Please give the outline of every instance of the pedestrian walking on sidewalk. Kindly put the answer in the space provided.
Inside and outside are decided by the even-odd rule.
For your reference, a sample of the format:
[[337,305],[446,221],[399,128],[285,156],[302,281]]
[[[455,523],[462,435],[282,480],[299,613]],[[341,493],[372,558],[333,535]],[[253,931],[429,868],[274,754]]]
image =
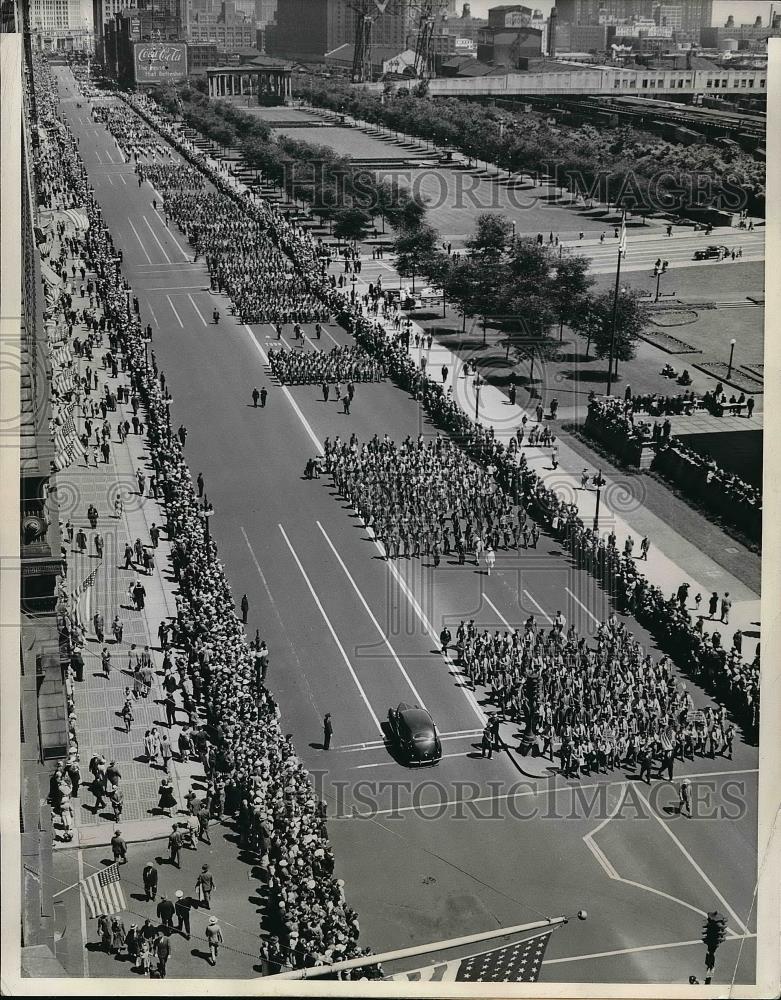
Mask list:
[[103,559],[104,547],[104,540],[102,535],[100,532],[96,532],[93,539],[96,554],[99,559]]
[[164,771],[168,774],[173,753],[169,738],[167,733],[163,732],[159,737],[160,747],[160,754]]
[[712,619],[715,617],[719,602],[718,593],[714,591],[711,596],[709,600],[709,618]]
[[121,714],[125,727],[125,731],[129,736],[131,729],[131,725],[134,720],[132,704],[132,700],[130,698],[126,698],[122,709]]
[[81,526],[76,534],[76,545],[79,553],[84,553],[87,548],[87,536],[83,529]]
[[174,796],[172,782],[170,778],[164,777],[161,781],[159,788],[159,800],[158,807],[164,815],[170,818],[171,814],[171,809],[175,808],[177,802]]
[[333,733],[333,725],[331,719],[331,713],[329,712],[325,714],[323,721],[323,750],[330,750],[331,740]]
[[168,692],[163,702],[163,704],[166,714],[166,719],[169,729],[173,727],[176,723],[176,717],[177,705],[172,693]]
[[111,791],[107,794],[111,803],[114,818],[115,822],[119,822],[123,811],[124,799],[122,790],[118,785],[112,787]]
[[261,408],[265,408],[268,394],[267,388],[262,387],[260,391],[260,404]]
[[103,646],[101,653],[101,661],[102,671],[107,681],[110,677],[111,671],[111,656],[110,652],[106,646]]
[[93,617],[93,623],[95,634],[99,642],[104,642],[104,634],[105,624],[103,614],[98,610]]
[[259,390],[255,387],[252,391],[252,396],[253,404],[254,408],[257,408],[260,395]]
[[732,602],[728,591],[726,592],[721,600],[721,608],[720,621],[725,624],[729,624],[729,615],[731,610]]
[[147,730],[144,739],[144,747],[147,761],[150,765],[153,763],[157,764],[160,753],[160,741],[156,729]]

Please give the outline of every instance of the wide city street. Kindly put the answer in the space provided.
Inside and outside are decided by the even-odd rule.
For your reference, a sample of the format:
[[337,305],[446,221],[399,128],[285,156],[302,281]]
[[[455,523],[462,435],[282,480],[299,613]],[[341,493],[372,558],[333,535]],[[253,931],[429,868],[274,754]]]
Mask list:
[[[247,636],[259,633],[271,652],[267,683],[280,707],[282,721],[327,808],[327,826],[346,899],[359,915],[362,944],[377,952],[565,914],[570,924],[553,935],[544,960],[540,981],[684,982],[703,971],[702,914],[717,908],[728,916],[729,930],[719,953],[714,982],[752,982],[755,956],[757,745],[739,724],[732,756],[704,754],[675,764],[674,781],[642,782],[633,767],[564,778],[551,758],[518,753],[518,726],[502,723],[505,748],[484,757],[480,741],[489,714],[497,708],[490,686],[472,685],[455,656],[441,654],[439,632],[473,619],[478,631],[519,629],[530,616],[546,631],[559,614],[590,642],[614,608],[606,589],[546,530],[535,547],[499,549],[493,571],[446,553],[436,568],[431,558],[385,559],[383,547],[326,475],[305,476],[308,460],[323,455],[326,440],[435,439],[438,432],[418,400],[391,381],[357,383],[350,411],[316,385],[280,385],[269,369],[269,352],[281,345],[273,325],[240,323],[226,297],[211,291],[207,267],[163,208],[161,194],[140,179],[105,126],[94,121],[68,67],[54,67],[62,120],[71,128],[140,311],[141,325],[152,324],[151,349],[172,396],[170,426],[187,428],[184,457],[215,510],[208,525],[236,602],[248,595]],[[257,976],[257,932],[266,904],[258,869],[237,856],[236,838],[214,825],[211,849],[201,845],[180,874],[161,864],[161,888],[192,892],[202,859],[213,859],[218,887],[212,903],[234,957],[211,970],[203,947],[175,937],[168,976]],[[442,759],[436,768],[406,766],[388,748],[388,710],[402,702],[428,708],[441,735]],[[682,557],[688,541],[657,517],[652,552],[659,550],[658,583],[669,596],[691,573]],[[732,592],[752,620],[758,619],[758,595],[716,561],[699,553],[700,586]],[[165,841],[129,844],[128,917],[153,916],[154,906],[143,901],[140,868],[154,854],[167,858]],[[306,323],[302,347],[287,323],[281,343],[288,350],[308,353],[354,342],[337,323],[326,324],[318,342],[313,323]],[[70,944],[67,959],[71,974],[126,975],[129,967],[87,944],[86,956]],[[61,880],[75,882],[76,854],[88,872],[112,858],[106,845],[58,852]],[[583,246],[598,273],[611,269],[610,253],[592,224]],[[638,237],[638,255],[628,269],[644,267],[666,248],[664,233]],[[615,512],[607,505],[601,530],[617,525],[618,545],[644,509]],[[619,608],[618,619],[655,659],[661,656],[655,637]],[[679,782],[686,775],[693,784],[698,815],[695,821],[679,814]],[[698,710],[715,704],[712,693],[678,672]],[[667,255],[677,264],[689,263],[696,239],[677,237]],[[762,235],[746,236],[744,261],[761,257]],[[330,750],[323,749],[325,713],[334,724]],[[574,215],[556,226],[573,234],[579,227]],[[267,391],[265,406],[253,405],[254,388]],[[71,893],[74,920],[79,921],[79,901]],[[442,233],[458,232],[444,219]],[[198,909],[193,924],[207,926]]]

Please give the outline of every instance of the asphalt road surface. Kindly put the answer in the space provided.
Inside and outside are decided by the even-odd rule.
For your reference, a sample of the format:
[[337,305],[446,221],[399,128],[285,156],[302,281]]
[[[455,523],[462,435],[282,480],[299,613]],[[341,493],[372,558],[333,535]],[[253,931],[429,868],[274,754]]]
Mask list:
[[[173,394],[172,426],[187,425],[187,455],[194,476],[202,471],[215,514],[210,523],[236,599],[249,594],[249,635],[258,627],[272,650],[269,683],[281,703],[283,718],[329,807],[329,830],[348,899],[360,915],[363,941],[377,951],[563,914],[573,919],[552,937],[541,980],[679,982],[703,973],[702,912],[718,907],[728,915],[732,935],[718,954],[716,981],[752,981],[755,951],[752,903],[756,868],[756,751],[736,740],[735,761],[698,759],[684,768],[719,818],[681,819],[671,808],[678,792],[660,780],[650,789],[621,772],[571,782],[524,775],[525,760],[502,752],[484,761],[476,748],[485,708],[438,652],[435,638],[444,623],[474,618],[480,626],[499,629],[521,623],[530,613],[546,623],[559,609],[585,633],[607,614],[605,594],[547,536],[529,553],[500,553],[490,579],[473,566],[389,564],[326,479],[303,480],[304,465],[326,436],[435,434],[413,400],[391,384],[359,384],[349,417],[313,387],[280,388],[267,375],[265,351],[276,340],[269,326],[242,326],[228,314],[228,301],[209,293],[205,267],[194,264],[184,237],[153,211],[150,185],[140,186],[107,131],[76,106],[69,69],[55,67],[64,94],[63,113],[73,127],[107,221],[124,253],[124,271],[141,302],[141,318],[154,326],[153,348]],[[443,760],[437,768],[413,771],[394,761],[383,744],[386,711],[403,699],[429,707],[443,736]],[[321,718],[329,710],[334,718],[334,749],[323,752]],[[270,390],[266,409],[252,408],[250,392],[264,385]],[[323,346],[348,342],[342,330],[331,326]],[[215,304],[223,315],[219,327],[210,322]],[[573,918],[579,907],[589,910],[585,923]],[[690,684],[697,705],[708,698]],[[651,637],[630,623],[651,650]],[[198,957],[188,974],[203,974]]]

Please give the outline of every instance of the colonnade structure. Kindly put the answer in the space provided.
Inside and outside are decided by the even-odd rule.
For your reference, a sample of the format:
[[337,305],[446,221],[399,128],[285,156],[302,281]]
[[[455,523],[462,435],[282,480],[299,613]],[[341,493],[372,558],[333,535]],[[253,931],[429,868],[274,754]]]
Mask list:
[[207,68],[208,93],[210,97],[219,98],[235,96],[257,97],[259,104],[264,96],[277,96],[282,104],[292,97],[292,76],[293,64],[265,56],[259,57],[237,66],[220,66]]

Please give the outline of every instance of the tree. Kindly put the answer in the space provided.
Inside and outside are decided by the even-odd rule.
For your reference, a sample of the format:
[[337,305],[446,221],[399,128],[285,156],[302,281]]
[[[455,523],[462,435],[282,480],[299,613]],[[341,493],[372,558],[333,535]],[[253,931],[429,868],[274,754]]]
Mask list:
[[399,193],[395,206],[387,215],[388,220],[395,229],[403,229],[410,232],[423,226],[427,209],[425,202],[420,195],[411,195],[404,193]]
[[[630,360],[636,355],[636,341],[649,322],[649,311],[647,306],[641,301],[637,292],[629,289],[620,289],[617,300],[616,319],[612,355],[616,362],[616,374],[618,360]],[[608,290],[591,299],[587,308],[587,329],[594,346],[596,356],[600,358],[610,357],[613,326],[614,292]]]
[[371,218],[368,212],[359,208],[354,207],[337,210],[334,214],[334,233],[338,238],[355,241],[363,239],[371,225]]
[[476,220],[475,230],[472,235],[466,242],[466,246],[471,255],[496,258],[501,257],[506,251],[511,232],[511,223],[505,216],[495,213],[482,213]]
[[557,262],[555,282],[554,286],[557,311],[559,318],[561,340],[564,324],[571,326],[576,322],[586,304],[589,290],[595,282],[595,278],[588,276],[589,260],[582,256],[568,256],[562,258]]
[[412,290],[415,291],[415,280],[416,274],[425,273],[428,264],[437,251],[438,237],[434,229],[426,225],[422,225],[414,229],[402,229],[394,241],[393,250],[396,256],[396,268],[399,274],[405,277],[412,276]]

